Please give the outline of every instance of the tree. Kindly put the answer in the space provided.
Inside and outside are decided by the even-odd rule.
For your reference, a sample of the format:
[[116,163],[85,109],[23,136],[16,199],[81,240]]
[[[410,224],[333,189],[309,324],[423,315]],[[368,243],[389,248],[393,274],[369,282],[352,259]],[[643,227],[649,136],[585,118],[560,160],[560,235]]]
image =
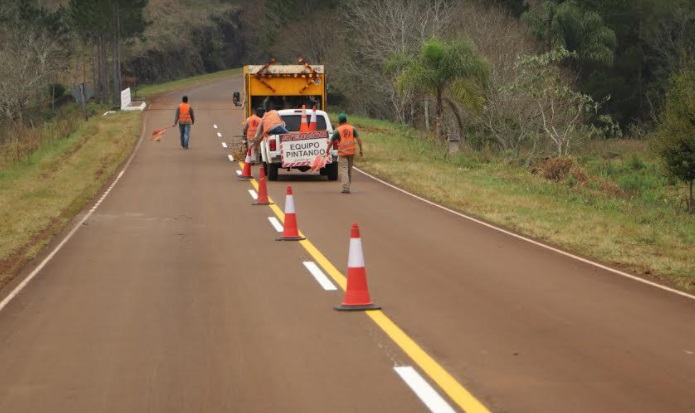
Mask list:
[[562,47],[570,51],[579,63],[589,63],[593,62],[611,65],[613,61],[613,53],[617,42],[615,33],[603,23],[602,17],[598,13],[582,9],[574,1],[554,0],[548,0],[523,15],[536,35],[545,41],[546,52],[550,52],[557,47]]
[[446,103],[451,109],[457,121],[462,134],[462,122],[457,104],[461,103],[470,108],[481,107],[484,99],[483,92],[483,86],[488,76],[488,63],[483,57],[479,55],[469,41],[462,39],[455,40],[447,43],[437,39],[431,39],[423,44],[418,55],[412,58],[406,55],[396,55],[392,57],[393,64],[402,66],[403,70],[396,80],[397,88],[402,91],[412,90],[417,93],[424,93],[433,97],[435,105],[435,113],[434,128],[438,137],[443,137],[442,119]]
[[[561,47],[547,53],[537,56],[522,56],[516,64],[520,75],[510,89],[515,92],[527,94],[531,104],[535,107],[536,115],[529,117],[538,120],[537,130],[554,146],[554,151],[557,156],[563,156],[568,155],[573,144],[578,140],[595,132],[594,128],[586,123],[589,116],[597,113],[600,105],[589,96],[572,89],[569,77],[558,64],[571,57],[572,53]],[[609,124],[611,119],[603,119]]]
[[695,178],[695,62],[691,60],[680,73],[673,77],[669,91],[666,97],[665,109],[652,142],[653,147],[663,160],[669,174],[689,184],[688,212],[692,213],[694,208],[693,185]]

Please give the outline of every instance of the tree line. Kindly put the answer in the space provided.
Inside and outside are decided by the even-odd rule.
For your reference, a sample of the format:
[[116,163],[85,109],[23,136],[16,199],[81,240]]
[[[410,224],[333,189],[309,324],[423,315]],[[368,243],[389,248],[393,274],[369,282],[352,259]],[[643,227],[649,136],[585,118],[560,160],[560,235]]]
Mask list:
[[0,56],[5,61],[0,78],[0,123],[26,124],[26,113],[56,97],[56,88],[83,83],[92,84],[97,102],[117,104],[124,74],[152,83],[245,64],[260,64],[274,58],[283,63],[294,63],[298,57],[327,66],[329,74],[329,104],[332,108],[403,123],[427,131],[454,150],[461,144],[473,150],[490,150],[528,162],[537,156],[568,155],[583,138],[628,136],[639,138],[658,130],[669,106],[667,101],[672,82],[690,66],[695,45],[695,4],[689,0],[262,0],[256,2],[203,0],[193,4],[155,0],[7,0],[0,3],[0,33],[6,41],[0,44]]

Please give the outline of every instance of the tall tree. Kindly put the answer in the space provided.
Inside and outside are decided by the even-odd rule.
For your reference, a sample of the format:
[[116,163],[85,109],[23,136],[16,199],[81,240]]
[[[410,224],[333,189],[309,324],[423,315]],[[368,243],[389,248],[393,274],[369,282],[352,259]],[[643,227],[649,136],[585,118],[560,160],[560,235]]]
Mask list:
[[438,137],[443,137],[442,120],[446,103],[451,109],[453,114],[456,118],[462,134],[462,123],[457,104],[462,103],[469,107],[482,106],[478,104],[483,96],[482,87],[488,76],[488,63],[483,57],[479,55],[469,41],[462,39],[446,42],[436,39],[431,39],[423,44],[418,55],[411,58],[406,55],[394,55],[392,59],[396,64],[402,64],[403,70],[396,80],[399,91],[409,90],[430,95],[434,99],[435,107],[434,128]]
[[573,53],[580,63],[600,63],[609,65],[613,64],[613,52],[616,46],[616,36],[613,30],[607,27],[598,13],[583,9],[574,1],[552,0],[547,0],[539,6],[527,12],[523,16],[537,36],[545,41],[546,52],[550,52],[557,47],[562,47]]
[[689,184],[688,211],[692,213],[695,205],[693,191],[693,185],[695,181],[695,62],[691,59],[680,73],[674,76],[666,100],[665,109],[653,141],[653,147],[662,158],[669,174]]

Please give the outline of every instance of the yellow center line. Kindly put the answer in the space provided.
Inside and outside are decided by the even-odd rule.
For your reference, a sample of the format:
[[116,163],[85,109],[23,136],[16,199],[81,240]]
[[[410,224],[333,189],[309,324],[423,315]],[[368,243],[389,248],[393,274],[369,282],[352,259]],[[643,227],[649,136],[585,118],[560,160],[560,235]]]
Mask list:
[[[408,335],[380,310],[366,311],[366,315],[410,357],[456,404],[467,413],[491,413],[488,409],[467,390],[448,372],[436,361],[430,356],[412,339]],[[347,286],[347,278],[306,238],[299,242],[305,249],[328,274],[344,292]],[[284,225],[284,213],[275,203],[268,206]],[[258,192],[258,182],[254,179],[249,180]],[[300,230],[299,234],[304,237]]]

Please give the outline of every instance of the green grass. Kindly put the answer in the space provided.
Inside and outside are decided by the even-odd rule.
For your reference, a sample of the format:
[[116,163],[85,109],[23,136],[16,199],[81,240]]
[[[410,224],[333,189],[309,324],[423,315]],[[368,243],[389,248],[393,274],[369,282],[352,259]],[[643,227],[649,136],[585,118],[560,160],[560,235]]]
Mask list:
[[45,143],[27,159],[0,171],[0,284],[7,282],[22,265],[36,256],[55,234],[61,231],[98,192],[120,164],[127,158],[140,134],[141,114],[129,112],[110,115],[105,117],[95,116],[79,126],[75,132],[62,139]]
[[[581,185],[571,179],[556,183],[533,174],[525,168],[499,160],[492,160],[477,154],[460,153],[449,157],[442,147],[401,126],[351,116],[350,120],[358,129],[365,145],[365,157],[357,160],[358,167],[388,181],[431,200],[545,242],[689,292],[695,292],[695,217],[684,213],[682,202],[685,186],[671,187],[661,173],[655,160],[650,157],[643,143],[632,141],[593,142],[594,147],[584,148],[578,163],[590,176],[588,183]],[[618,156],[607,161],[605,155]]]

